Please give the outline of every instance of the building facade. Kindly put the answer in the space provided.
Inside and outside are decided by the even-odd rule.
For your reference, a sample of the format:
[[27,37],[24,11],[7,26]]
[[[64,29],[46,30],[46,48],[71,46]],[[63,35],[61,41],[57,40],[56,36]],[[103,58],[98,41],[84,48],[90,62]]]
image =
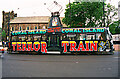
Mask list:
[[[10,21],[10,31],[15,31],[28,30],[42,29],[47,29],[49,25],[49,23],[50,17],[48,16],[35,16],[31,17],[17,17]],[[68,27],[66,25],[62,23],[63,25],[63,27]],[[60,18],[62,22],[63,17],[60,17]]]
[[[28,36],[30,37],[27,37],[23,35],[18,37],[19,36],[15,36],[11,38],[11,32],[14,31],[20,31],[29,30],[44,29],[48,29],[49,24],[50,20],[51,17],[49,16],[33,16],[29,17],[16,17],[12,20],[10,22],[10,30],[9,28],[10,31],[9,36],[9,40],[12,39],[12,41],[13,41],[18,38],[24,41],[26,39],[30,40],[29,41],[34,39],[35,40],[42,38],[38,35],[39,36],[34,36],[34,37],[31,35]],[[61,22],[63,26],[64,27],[68,27],[66,25],[62,23],[62,21],[63,17],[60,17]],[[42,35],[43,39],[45,39],[44,35],[43,37]]]
[[17,13],[14,13],[14,11],[8,12],[2,11],[3,18],[2,25],[2,32],[4,30],[6,34],[6,38],[4,38],[4,41],[7,41],[7,36],[9,31],[10,21],[16,17],[17,17]]

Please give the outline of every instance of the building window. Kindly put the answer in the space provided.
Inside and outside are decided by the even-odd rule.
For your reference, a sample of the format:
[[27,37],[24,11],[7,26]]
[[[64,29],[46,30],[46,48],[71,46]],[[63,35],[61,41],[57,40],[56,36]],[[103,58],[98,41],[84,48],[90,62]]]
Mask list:
[[40,29],[40,26],[38,26],[38,29]]
[[21,31],[22,30],[20,25],[19,30]]
[[43,26],[43,30],[44,29],[47,27]]
[[27,27],[27,30],[29,30],[29,27]]
[[14,27],[12,27],[12,31],[14,31]]
[[34,28],[37,29],[37,27]]

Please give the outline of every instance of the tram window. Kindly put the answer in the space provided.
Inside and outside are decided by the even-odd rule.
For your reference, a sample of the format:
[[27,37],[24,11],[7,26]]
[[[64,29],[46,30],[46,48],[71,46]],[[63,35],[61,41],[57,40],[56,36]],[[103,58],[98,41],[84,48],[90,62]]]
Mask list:
[[66,35],[62,35],[62,40],[66,40],[66,38],[67,40]]
[[102,34],[98,33],[96,35],[96,40],[100,40],[101,38],[100,39],[101,35]]
[[111,36],[110,38],[108,34],[107,35],[107,40],[110,40]]
[[60,36],[60,40],[62,40],[62,36]]
[[25,35],[22,39],[22,41],[25,41]]
[[41,35],[35,35],[33,36],[34,40],[35,41],[40,41],[41,39]]
[[67,34],[67,40],[75,40],[76,34]]
[[25,36],[19,36],[19,41],[24,41],[25,40]]
[[75,40],[75,37],[71,37],[70,36],[71,40]]
[[82,35],[78,34],[77,35],[77,40],[80,40],[80,36]]
[[85,38],[85,34],[80,34],[81,36],[80,35],[80,40],[87,40]]
[[28,41],[31,41],[31,35],[28,35]]
[[95,40],[95,34],[86,34],[86,40]]
[[17,36],[13,36],[12,39],[12,41],[17,41]]
[[42,35],[42,40],[46,40],[47,37],[44,35]]
[[26,34],[25,39],[24,41],[28,41],[28,36]]
[[67,37],[67,40],[72,40],[72,38],[71,37]]
[[34,41],[37,41],[36,35],[34,38]]
[[101,33],[101,40],[106,40],[106,36],[107,37],[105,33]]
[[106,36],[107,37],[105,33],[100,33],[102,34],[96,34],[96,39],[99,40],[106,40]]

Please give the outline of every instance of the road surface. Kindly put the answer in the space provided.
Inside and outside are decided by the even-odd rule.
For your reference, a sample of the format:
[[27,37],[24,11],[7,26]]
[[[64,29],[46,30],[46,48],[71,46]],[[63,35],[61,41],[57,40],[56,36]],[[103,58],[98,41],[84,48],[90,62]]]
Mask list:
[[116,53],[113,55],[32,55],[14,54],[9,54],[5,53],[5,56],[3,60],[2,61],[2,76],[5,77],[118,77],[118,52],[114,52]]

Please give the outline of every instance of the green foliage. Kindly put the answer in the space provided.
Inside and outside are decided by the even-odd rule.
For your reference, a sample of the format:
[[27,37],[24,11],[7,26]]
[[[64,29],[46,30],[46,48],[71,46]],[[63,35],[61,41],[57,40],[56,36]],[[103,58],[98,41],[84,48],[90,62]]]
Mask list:
[[2,28],[0,26],[0,35],[1,37]]
[[6,34],[4,30],[2,32],[2,41],[6,36]]
[[[78,0],[81,2],[75,3],[74,2],[70,4],[71,8],[70,9],[69,4],[65,6],[67,7],[65,10],[65,18],[63,18],[63,21],[62,19],[63,23],[64,23],[68,26],[72,25],[70,26],[73,27],[103,27],[103,2],[93,2],[90,0],[92,2],[85,2],[82,0]],[[113,20],[114,18],[117,14],[117,9],[113,6],[109,4],[104,4],[105,6],[105,23],[106,21],[105,25],[106,27],[113,23]]]
[[120,34],[120,27],[118,27],[116,29],[115,28],[116,34]]
[[109,27],[111,33],[114,34],[120,34],[120,27],[117,26],[119,26],[119,22],[117,21],[116,21],[112,23]]
[[116,23],[115,25],[114,23],[110,25],[109,28],[110,32],[113,34],[117,33],[116,32],[115,30],[116,26]]
[[77,27],[75,26],[79,27],[77,26],[88,27],[94,27],[98,24],[96,24],[97,20],[99,20],[100,19],[103,12],[101,11],[102,7],[102,2],[91,2],[93,3],[87,2],[83,2],[79,3],[71,3],[70,6],[71,4],[71,9],[70,9],[68,4],[67,7],[65,14],[65,18],[63,19],[63,23],[64,23],[69,26],[70,26],[70,22],[71,24],[72,27]]
[[[103,0],[74,0],[76,2],[103,2]],[[107,0],[104,0],[105,1]]]
[[111,25],[114,21],[115,19],[119,19],[114,16],[117,16],[118,10],[119,9],[115,8],[116,7],[109,4],[107,4],[106,6],[105,13],[105,17],[106,25],[108,28],[110,24]]

